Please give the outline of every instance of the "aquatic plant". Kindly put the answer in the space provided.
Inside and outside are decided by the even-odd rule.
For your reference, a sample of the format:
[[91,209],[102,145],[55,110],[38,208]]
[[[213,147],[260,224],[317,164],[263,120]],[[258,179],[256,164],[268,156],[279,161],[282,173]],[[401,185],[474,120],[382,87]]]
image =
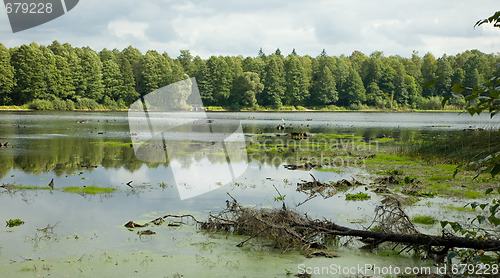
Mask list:
[[353,194],[347,193],[345,196],[345,200],[352,201],[361,201],[371,199],[371,196],[366,193],[362,192],[360,192]]
[[419,216],[415,216],[412,218],[412,222],[415,223],[423,224],[427,225],[431,225],[437,222],[437,221],[434,217],[425,215],[417,215]]
[[87,186],[85,187],[65,187],[64,186],[63,191],[70,193],[87,194],[100,194],[111,193],[117,190],[115,189],[117,188],[100,187],[96,186]]
[[10,220],[6,221],[6,227],[12,228],[13,227],[19,226],[24,224],[25,222],[19,219],[8,219]]

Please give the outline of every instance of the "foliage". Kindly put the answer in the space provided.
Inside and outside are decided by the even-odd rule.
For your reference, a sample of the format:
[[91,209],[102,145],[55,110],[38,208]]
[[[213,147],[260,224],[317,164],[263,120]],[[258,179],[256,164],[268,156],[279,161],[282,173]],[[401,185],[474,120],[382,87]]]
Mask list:
[[[500,112],[500,63],[496,66],[497,68],[492,77],[486,80],[483,85],[479,85],[480,78],[478,75],[478,70],[480,63],[477,56],[473,59],[469,59],[466,64],[472,74],[465,75],[464,81],[464,85],[457,83],[452,86],[450,94],[444,97],[442,103],[443,107],[451,98],[460,98],[464,97],[468,104],[467,111],[472,116],[476,114],[479,115],[484,111],[488,111],[491,118]],[[500,206],[500,199],[496,198],[492,198],[489,202],[483,203],[474,202],[467,205],[474,209],[479,208],[487,214],[481,213],[470,221],[471,227],[465,227],[457,222],[441,221],[442,228],[450,227],[455,233],[459,233],[468,237],[484,239],[490,237],[498,238],[498,232],[494,230],[489,230],[488,226],[497,228],[500,224],[500,218],[498,214]],[[489,173],[494,178],[500,171],[500,150],[489,155],[484,158],[471,162],[464,167],[468,170],[478,170],[476,178],[483,173]],[[469,253],[466,251],[448,252],[448,260],[458,255],[465,260],[471,259],[475,262],[498,262],[500,258],[494,258],[483,253]],[[487,23],[491,23],[496,27],[500,27],[499,20],[500,12],[496,12],[494,15],[487,19],[481,20],[476,23],[474,27]],[[486,190],[485,195],[488,195],[495,191],[492,187]],[[460,168],[458,166],[454,175],[456,175]],[[500,188],[496,188],[497,193],[500,194]]]
[[[491,118],[500,112],[500,63],[497,63],[495,72],[492,77],[487,80],[483,85],[468,86],[460,84],[454,84],[452,87],[452,92],[443,99],[442,103],[443,107],[451,98],[460,98],[464,97],[466,102],[468,103],[467,111],[472,116],[476,114],[479,115],[483,112],[486,111],[490,113]],[[500,152],[494,152],[479,160],[472,162],[465,166],[465,169],[470,170],[478,170],[478,173],[476,177],[483,173],[489,173],[493,176],[497,175],[500,171]],[[481,25],[485,23],[493,23],[494,27],[500,27],[499,20],[500,12],[496,12],[494,15],[487,19],[478,21],[475,26]],[[474,63],[475,65],[479,64],[476,57],[474,57]],[[477,71],[477,65],[473,72]]]
[[95,100],[87,98],[81,98],[77,100],[76,107],[78,109],[83,109],[94,110],[100,107],[99,106],[99,105]]
[[[53,101],[53,109],[65,109],[63,103],[55,100],[76,101],[76,108],[89,109],[104,107],[114,109],[125,108],[139,98],[159,88],[190,77],[195,77],[205,106],[219,106],[232,109],[278,109],[282,106],[335,107],[363,109],[369,106],[384,109],[414,108],[425,109],[439,109],[437,102],[451,90],[451,84],[460,83],[466,88],[473,88],[498,75],[499,70],[493,66],[500,61],[499,54],[485,54],[476,50],[468,51],[451,56],[434,57],[430,52],[421,57],[415,51],[410,58],[395,56],[384,57],[383,52],[376,51],[368,56],[358,51],[348,56],[330,56],[324,51],[316,57],[300,56],[294,51],[286,57],[279,49],[269,56],[260,51],[258,57],[224,56],[213,56],[208,59],[192,56],[189,50],[181,50],[178,58],[172,58],[167,54],[151,50],[143,54],[137,49],[130,46],[121,51],[104,49],[98,53],[88,47],[80,48],[54,41],[50,46],[45,46],[34,43],[9,49],[0,44],[0,105],[4,106],[29,104],[36,99]],[[462,99],[450,103],[459,109],[464,107],[466,101]],[[80,99],[92,99],[96,104],[82,103],[78,104]],[[424,86],[427,82],[436,79],[435,86]],[[495,16],[485,21],[495,23]],[[73,110],[72,106],[66,103],[66,109]],[[455,87],[455,92],[461,88]]]
[[53,110],[62,110],[60,111],[68,110],[67,106],[67,102],[63,100],[59,99],[56,99],[51,102]]
[[53,108],[52,102],[48,100],[39,99],[35,99],[28,105],[29,109],[40,110],[52,110]]

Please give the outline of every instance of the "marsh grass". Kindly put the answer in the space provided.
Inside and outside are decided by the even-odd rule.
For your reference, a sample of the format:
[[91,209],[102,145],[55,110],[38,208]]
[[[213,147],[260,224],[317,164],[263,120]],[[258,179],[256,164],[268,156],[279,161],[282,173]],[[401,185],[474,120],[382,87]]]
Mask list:
[[492,153],[500,151],[500,132],[493,130],[463,130],[465,131],[450,132],[445,136],[440,135],[432,137],[426,140],[417,140],[401,145],[401,153],[408,155],[417,155],[423,158],[430,159],[436,159],[452,163],[463,163],[481,159]]

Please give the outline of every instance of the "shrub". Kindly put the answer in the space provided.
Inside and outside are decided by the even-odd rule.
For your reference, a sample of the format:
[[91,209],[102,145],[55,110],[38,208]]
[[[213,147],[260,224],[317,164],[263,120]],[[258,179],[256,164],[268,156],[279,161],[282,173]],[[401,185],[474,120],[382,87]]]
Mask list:
[[120,98],[120,100],[119,98],[117,102],[116,102],[119,109],[123,109],[127,108],[126,105],[125,101],[124,100]]
[[109,109],[113,110],[117,110],[118,108],[118,104],[112,99],[108,96],[105,96],[104,99],[104,106]]
[[421,108],[425,110],[440,110],[442,107],[442,101],[440,97],[434,96],[435,97],[430,97],[430,98],[423,101],[422,106]]
[[70,110],[71,111],[75,109],[75,104],[72,100],[68,99],[66,101],[66,106],[67,110]]
[[99,106],[99,105],[95,100],[86,98],[81,98],[77,100],[76,107],[78,109],[87,109],[94,110],[100,107]]
[[50,101],[41,99],[35,99],[30,103],[28,107],[31,109],[38,110],[52,110],[53,108],[52,104]]
[[60,99],[56,99],[51,102],[54,110],[63,110],[61,111],[67,110],[67,108],[66,101]]

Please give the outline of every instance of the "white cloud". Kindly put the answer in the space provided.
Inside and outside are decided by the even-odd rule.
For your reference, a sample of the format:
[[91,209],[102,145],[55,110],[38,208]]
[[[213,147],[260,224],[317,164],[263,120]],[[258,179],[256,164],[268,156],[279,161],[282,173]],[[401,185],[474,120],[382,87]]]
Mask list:
[[107,28],[111,34],[119,38],[124,38],[131,37],[139,39],[146,39],[145,32],[149,25],[148,23],[140,22],[135,22],[124,20],[115,20],[117,21],[112,21],[108,23]]
[[[474,1],[434,0],[411,1],[389,0],[374,1],[358,0],[343,1],[317,0],[312,1],[286,0],[202,0],[109,0],[105,1],[87,0],[81,2],[67,14],[51,22],[27,31],[11,34],[7,24],[0,32],[0,42],[10,47],[35,41],[41,44],[49,44],[56,39],[60,42],[67,42],[75,46],[89,46],[97,50],[114,47],[121,49],[131,45],[143,51],[154,49],[161,53],[167,51],[171,57],[176,57],[181,49],[190,49],[192,53],[207,58],[212,55],[232,55],[255,56],[261,46],[267,54],[279,47],[285,55],[295,48],[299,54],[317,56],[324,47],[330,55],[351,54],[355,49],[368,54],[376,50],[384,51],[386,55],[410,56],[414,49],[422,53],[430,51],[436,56],[459,53],[469,49],[476,49],[488,53],[497,52],[500,44],[500,29],[488,27],[472,28],[475,22],[494,13],[497,0],[483,0],[480,5]],[[7,22],[6,14],[0,11],[0,22]]]

